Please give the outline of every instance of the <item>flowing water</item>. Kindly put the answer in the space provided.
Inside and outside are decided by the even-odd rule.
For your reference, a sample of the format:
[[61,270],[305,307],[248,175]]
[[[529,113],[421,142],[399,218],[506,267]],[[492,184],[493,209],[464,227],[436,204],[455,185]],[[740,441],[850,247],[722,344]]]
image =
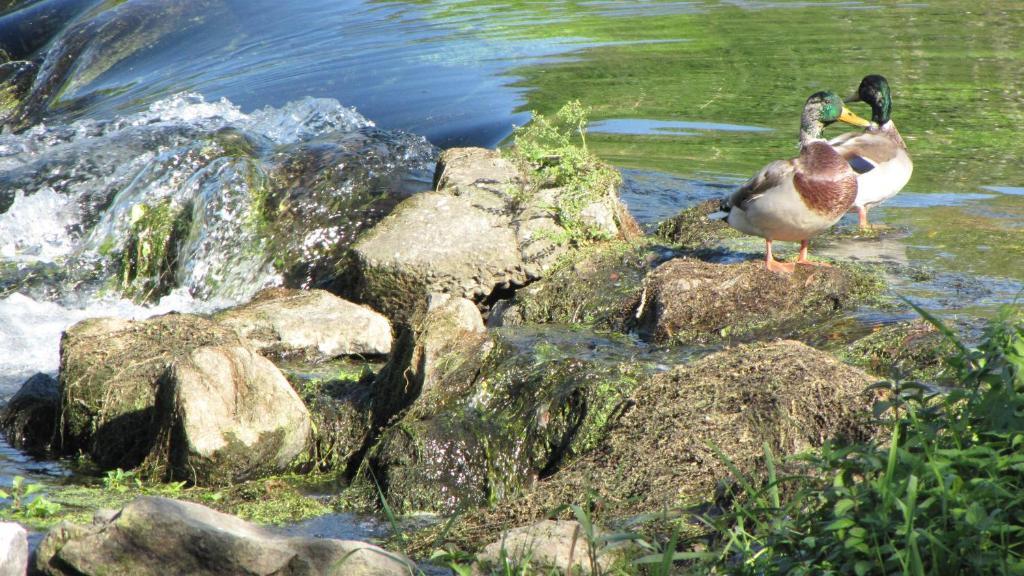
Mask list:
[[[260,285],[315,285],[320,269],[281,270],[274,243],[261,239],[260,200],[266,196],[324,214],[287,248],[324,261],[404,195],[427,186],[437,146],[498,145],[535,110],[549,114],[576,98],[593,109],[588,145],[625,172],[624,198],[647,227],[695,202],[723,196],[768,161],[795,155],[799,112],[808,94],[824,88],[851,94],[864,74],[881,72],[894,86],[894,116],[915,161],[915,173],[904,193],[871,214],[888,231],[876,239],[838,239],[820,249],[831,256],[886,263],[895,291],[951,317],[979,318],[1020,297],[1024,281],[1024,141],[1018,133],[1024,119],[1024,7],[1015,1],[871,2],[852,1],[452,0],[429,1],[269,0],[42,0],[0,3],[1,62],[0,117],[10,128],[0,136],[0,397],[8,397],[33,372],[56,373],[59,332],[90,315],[143,317],[171,310],[211,310],[249,297]],[[191,210],[180,259],[158,286],[133,281],[123,270],[135,223],[158,210]],[[47,480],[63,469],[0,448],[0,486],[16,473]],[[760,245],[753,239],[740,250],[756,255]],[[871,320],[894,321],[900,313]]]

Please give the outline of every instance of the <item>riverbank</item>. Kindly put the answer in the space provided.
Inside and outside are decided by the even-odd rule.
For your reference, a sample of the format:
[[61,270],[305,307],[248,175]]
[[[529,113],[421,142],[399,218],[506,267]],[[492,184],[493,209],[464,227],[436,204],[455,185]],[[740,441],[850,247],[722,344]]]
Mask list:
[[[875,436],[867,387],[878,378],[843,363],[830,352],[779,337],[803,339],[873,371],[938,370],[940,338],[923,326],[894,327],[885,343],[904,339],[906,356],[887,344],[854,343],[864,330],[828,334],[821,329],[865,306],[891,306],[879,273],[860,265],[802,269],[792,276],[777,276],[752,263],[721,263],[731,237],[720,228],[700,233],[700,246],[678,241],[681,225],[708,227],[701,218],[682,218],[668,237],[645,236],[619,202],[616,174],[592,157],[575,132],[579,111],[567,108],[563,115],[523,132],[512,151],[449,149],[437,166],[434,191],[411,196],[354,241],[329,286],[358,305],[310,291],[268,291],[242,306],[207,317],[178,314],[141,321],[87,321],[69,330],[64,340],[60,377],[31,409],[8,410],[7,436],[43,450],[85,455],[106,475],[102,488],[54,489],[13,514],[43,530],[60,517],[80,523],[95,509],[129,507],[139,494],[190,500],[260,522],[290,522],[342,509],[393,515],[433,513],[440,523],[419,533],[396,523],[390,546],[423,558],[440,549],[455,563],[512,529],[523,530],[561,506],[571,532],[596,520],[615,530],[629,524],[653,546],[707,537],[684,511],[729,509],[720,492],[724,482],[770,478],[772,462],[836,441],[863,442]],[[356,371],[325,373],[319,365],[354,354],[372,360],[347,360]],[[64,529],[43,548],[56,555],[80,533]],[[637,550],[621,549],[607,559],[611,564],[636,561]],[[385,314],[372,322],[341,313],[363,315],[375,308]],[[40,406],[50,405],[50,428],[32,420],[46,417]],[[256,398],[279,398],[265,408],[256,408]],[[273,230],[274,213],[260,212]],[[36,430],[58,430],[42,439]],[[250,390],[258,380],[267,392]],[[284,402],[296,407],[286,418]]]

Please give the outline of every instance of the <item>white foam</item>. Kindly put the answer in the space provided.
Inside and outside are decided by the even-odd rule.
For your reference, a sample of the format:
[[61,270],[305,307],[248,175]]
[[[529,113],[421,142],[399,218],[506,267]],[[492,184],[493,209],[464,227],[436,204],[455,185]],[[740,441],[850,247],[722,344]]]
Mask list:
[[0,215],[0,257],[20,262],[33,261],[53,262],[56,258],[67,255],[74,247],[75,240],[66,228],[80,219],[77,207],[68,197],[60,194],[49,187],[45,187],[30,195],[25,195],[22,190],[16,190],[12,206],[6,212]]

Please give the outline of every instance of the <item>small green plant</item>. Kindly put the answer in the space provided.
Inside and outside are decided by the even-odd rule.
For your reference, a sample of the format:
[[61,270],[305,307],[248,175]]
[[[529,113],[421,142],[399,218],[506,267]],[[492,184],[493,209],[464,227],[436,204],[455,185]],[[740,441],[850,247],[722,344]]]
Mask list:
[[619,174],[591,153],[586,144],[586,129],[589,110],[578,101],[571,101],[563,106],[552,118],[535,112],[532,120],[528,125],[515,129],[514,146],[511,151],[512,159],[525,167],[533,177],[524,189],[512,191],[509,195],[515,208],[520,207],[536,196],[541,188],[556,187],[561,189],[551,209],[565,236],[551,240],[561,243],[570,242],[578,244],[591,240],[607,239],[607,232],[584,220],[583,211],[588,205],[606,198],[609,192],[619,181]]
[[104,487],[109,490],[123,493],[134,487],[138,489],[142,489],[142,483],[133,471],[126,471],[120,468],[113,470],[108,470],[103,480]]
[[15,514],[19,514],[31,518],[39,518],[51,516],[61,510],[61,504],[49,501],[40,494],[29,501],[29,497],[42,491],[45,486],[37,483],[26,484],[23,476],[15,476],[12,480],[10,491],[0,489],[0,498],[11,500],[10,510]]
[[[730,514],[703,519],[723,537],[716,557],[702,566],[708,572],[742,574],[912,574],[1024,574],[1024,320],[1008,308],[989,327],[980,346],[967,347],[944,324],[923,310],[917,310],[955,345],[956,351],[949,360],[960,386],[944,392],[914,382],[882,383],[874,388],[887,394],[875,407],[875,414],[887,433],[870,442],[845,446],[828,445],[793,462],[803,467],[804,473],[779,478],[771,465],[766,487],[738,474],[742,495]],[[765,459],[774,464],[770,452]]]
[[24,477],[18,475],[13,478],[10,491],[0,490],[0,498],[12,500],[11,508],[16,511],[21,510],[25,503],[25,499],[29,496],[43,490],[43,485],[36,483],[26,484]]

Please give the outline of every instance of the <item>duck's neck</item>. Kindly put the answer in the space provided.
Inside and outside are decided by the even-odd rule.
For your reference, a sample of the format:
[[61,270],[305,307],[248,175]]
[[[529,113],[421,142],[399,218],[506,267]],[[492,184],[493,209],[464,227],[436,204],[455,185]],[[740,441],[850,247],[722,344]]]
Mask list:
[[891,99],[886,89],[875,101],[871,102],[872,114],[872,122],[879,126],[883,126],[890,121],[891,115]]
[[805,113],[801,120],[800,143],[802,148],[813,142],[823,140],[822,134],[824,127],[823,123],[816,117],[810,114]]

